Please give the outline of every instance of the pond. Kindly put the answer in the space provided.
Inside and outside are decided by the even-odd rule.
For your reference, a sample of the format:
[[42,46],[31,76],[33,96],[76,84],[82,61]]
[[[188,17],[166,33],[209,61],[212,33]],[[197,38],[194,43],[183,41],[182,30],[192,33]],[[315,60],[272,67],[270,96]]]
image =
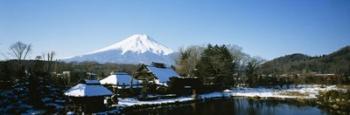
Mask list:
[[129,114],[138,115],[325,115],[330,114],[326,111],[322,110],[315,106],[306,105],[295,103],[292,101],[288,101],[265,99],[253,99],[242,97],[232,97],[234,98],[218,99],[207,101],[195,102],[180,104],[175,104],[160,106],[149,107],[140,109],[130,109],[123,112],[127,115]]

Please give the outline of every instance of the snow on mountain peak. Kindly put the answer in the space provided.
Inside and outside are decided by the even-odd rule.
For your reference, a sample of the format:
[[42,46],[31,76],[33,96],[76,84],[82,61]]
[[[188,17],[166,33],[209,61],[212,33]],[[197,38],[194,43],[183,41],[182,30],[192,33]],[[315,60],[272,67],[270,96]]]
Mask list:
[[153,62],[158,62],[168,64],[174,64],[174,61],[172,57],[171,58],[173,52],[172,50],[150,38],[150,37],[144,34],[135,34],[125,39],[104,48],[88,53],[64,59],[66,60],[64,61],[71,62],[75,62],[94,61],[100,63],[110,63],[133,64],[138,64],[142,63],[146,64],[150,64]]
[[160,55],[167,55],[173,53],[173,50],[172,50],[150,38],[148,35],[144,34],[135,34],[121,41],[104,48],[100,49],[90,53],[88,54],[102,52],[112,50],[121,50],[122,52],[122,54],[125,54],[127,52],[134,52],[138,54],[144,53],[147,52],[151,52]]

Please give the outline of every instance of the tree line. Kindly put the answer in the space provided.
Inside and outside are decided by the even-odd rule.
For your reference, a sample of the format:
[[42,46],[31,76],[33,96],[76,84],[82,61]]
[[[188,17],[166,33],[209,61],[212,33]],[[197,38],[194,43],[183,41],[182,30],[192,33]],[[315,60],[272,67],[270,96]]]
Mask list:
[[199,78],[204,85],[218,85],[221,87],[240,86],[240,85],[252,87],[261,86],[280,86],[298,84],[350,84],[350,46],[344,47],[337,51],[327,55],[317,56],[309,56],[302,54],[293,54],[281,57],[268,61],[258,57],[252,57],[242,52],[240,47],[233,45],[212,45],[210,44],[206,46],[190,46],[185,48],[181,48],[176,62],[176,69],[182,76],[192,78]]
[[215,45],[209,44],[206,46],[190,46],[186,48],[181,48],[180,53],[176,61],[176,69],[180,74],[186,78],[198,78],[203,85],[210,85],[215,86],[219,88],[228,88],[237,85],[241,84],[245,84],[254,78],[250,77],[258,74],[258,68],[264,60],[258,57],[252,57],[242,51],[241,47],[234,45]]
[[[348,83],[349,79],[349,57],[350,48],[346,47],[328,55],[318,56],[313,57],[300,54],[287,55],[267,62],[262,58],[250,56],[242,51],[241,47],[234,45],[215,45],[209,44],[205,46],[200,46],[196,45],[182,48],[179,49],[179,53],[176,59],[175,69],[183,78],[198,78],[203,85],[214,85],[218,87],[224,88],[241,85],[254,87],[257,86],[267,86],[289,84],[312,83],[329,84]],[[97,73],[97,79],[101,79],[107,76],[114,71],[125,71],[132,74],[138,69],[139,65],[116,64],[112,63],[100,64],[96,62],[84,62],[78,63],[74,62],[68,63],[59,61],[55,59],[55,52],[51,52],[45,53],[30,60],[27,59],[32,49],[30,44],[26,44],[21,42],[18,42],[10,46],[8,54],[13,59],[0,62],[0,81],[9,81],[12,83],[23,80],[26,73],[41,72],[46,74],[44,78],[50,80],[55,79],[53,82],[61,86],[71,86],[83,79],[87,78],[86,72]],[[317,77],[312,76],[311,72],[322,73],[336,73],[334,77]],[[58,76],[65,71],[70,71],[70,77],[62,76]],[[34,66],[40,64],[40,68],[34,68]],[[289,76],[280,76],[286,74]]]
[[279,79],[284,78],[284,82],[290,82],[295,84],[304,83],[332,84],[350,84],[350,46],[346,46],[332,53],[326,55],[316,56],[310,56],[303,54],[293,54],[280,57],[267,62],[261,65],[260,74],[263,74],[272,77],[276,79],[279,78]]

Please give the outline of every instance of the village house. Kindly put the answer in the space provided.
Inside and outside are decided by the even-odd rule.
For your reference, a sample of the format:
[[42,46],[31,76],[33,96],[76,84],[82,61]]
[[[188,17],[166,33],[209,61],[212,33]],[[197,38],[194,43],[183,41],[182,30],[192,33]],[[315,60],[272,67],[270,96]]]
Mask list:
[[171,67],[167,67],[165,64],[161,63],[156,63],[154,62],[150,65],[146,65],[144,64],[140,66],[140,67],[137,71],[135,75],[135,77],[136,79],[148,82],[158,84],[156,85],[167,86],[167,82],[171,80],[169,79],[172,77],[180,77],[178,73],[172,68]]
[[135,79],[129,74],[125,72],[115,72],[117,73],[112,73],[107,77],[99,81],[103,85],[109,85],[113,87],[115,87],[119,89],[132,88],[139,87],[140,85],[140,81]]
[[105,109],[105,103],[104,105],[105,97],[113,96],[112,95],[113,93],[109,90],[103,86],[102,86],[98,80],[83,80],[78,84],[69,89],[65,92],[64,91],[64,95],[68,96],[72,103],[73,103],[73,107],[75,111],[81,111],[89,113],[99,112],[100,111],[104,111]]

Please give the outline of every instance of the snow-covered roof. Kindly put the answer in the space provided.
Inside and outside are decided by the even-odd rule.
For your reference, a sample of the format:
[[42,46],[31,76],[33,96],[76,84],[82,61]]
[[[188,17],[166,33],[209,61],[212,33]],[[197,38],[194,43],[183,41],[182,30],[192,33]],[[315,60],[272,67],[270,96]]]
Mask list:
[[134,84],[138,84],[138,80],[133,79],[133,77],[127,73],[125,72],[116,72],[118,73],[109,76],[101,80],[100,81],[101,84],[105,84],[118,85],[131,85],[131,83]]
[[85,80],[85,82],[81,83],[80,83],[69,89],[64,93],[66,96],[79,97],[86,97],[103,96],[109,96],[113,94],[111,91],[101,85],[100,85],[99,81],[95,80]]
[[175,72],[172,68],[168,67],[160,67],[150,66],[146,66],[149,71],[152,72],[159,81],[160,83],[164,83],[170,80],[169,78],[172,77],[179,77],[178,73]]

